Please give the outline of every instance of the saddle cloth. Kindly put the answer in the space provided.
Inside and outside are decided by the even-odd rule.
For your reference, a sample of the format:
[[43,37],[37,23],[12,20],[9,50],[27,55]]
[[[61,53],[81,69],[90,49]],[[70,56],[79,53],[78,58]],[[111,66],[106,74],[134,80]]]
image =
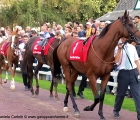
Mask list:
[[75,42],[73,44],[70,50],[70,60],[76,60],[77,61],[84,62],[88,59],[87,58],[88,51],[92,41],[94,40],[95,36],[91,36],[85,45],[83,44],[83,40],[78,40]]
[[7,54],[7,50],[10,42],[4,42],[1,47],[0,52],[2,55],[6,56]]
[[[38,43],[42,40],[40,38],[36,40],[33,46],[32,50],[33,54],[40,54],[41,55],[42,46],[38,45]],[[48,45],[47,43],[44,47],[44,55],[47,55],[51,44],[52,44],[55,39],[54,36],[52,39],[51,37],[48,41]]]

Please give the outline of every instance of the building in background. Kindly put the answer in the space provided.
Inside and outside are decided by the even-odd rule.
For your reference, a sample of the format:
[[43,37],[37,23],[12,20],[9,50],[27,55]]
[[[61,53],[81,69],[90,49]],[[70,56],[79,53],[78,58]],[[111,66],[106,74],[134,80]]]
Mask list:
[[133,17],[138,15],[139,17],[140,15],[140,0],[120,0],[117,6],[114,11],[110,12],[109,12],[106,14],[98,18],[97,20],[104,21],[113,21],[117,19],[123,15],[125,10],[128,10],[129,11],[129,15]]

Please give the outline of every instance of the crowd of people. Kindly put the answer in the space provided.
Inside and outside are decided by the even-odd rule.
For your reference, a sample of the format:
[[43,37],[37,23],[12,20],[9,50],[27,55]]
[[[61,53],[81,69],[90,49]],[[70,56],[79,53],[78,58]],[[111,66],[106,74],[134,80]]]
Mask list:
[[[21,64],[23,59],[22,54],[24,53],[26,44],[30,38],[35,36],[39,36],[44,40],[47,38],[59,36],[63,36],[67,38],[72,37],[76,37],[80,39],[80,38],[84,40],[88,39],[90,36],[95,35],[99,35],[101,32],[106,26],[106,25],[111,24],[111,21],[107,21],[101,22],[99,20],[95,20],[95,22],[91,17],[89,20],[84,23],[86,24],[82,24],[77,21],[65,23],[64,28],[62,25],[58,24],[55,22],[52,23],[52,25],[49,23],[45,23],[41,26],[39,31],[35,28],[30,28],[30,26],[27,26],[25,30],[20,26],[15,26],[18,28],[19,40],[19,46],[21,53],[19,60]],[[136,53],[134,45],[132,46],[131,44],[127,43],[129,48],[131,48],[132,49],[128,51],[135,50],[133,51],[135,52],[130,54],[135,54],[135,57],[130,59],[132,63],[133,67],[131,66],[128,67],[132,68],[128,71],[122,71],[121,65],[122,66],[124,67],[123,69],[125,69],[124,64],[123,62],[114,70],[119,70],[119,78],[115,76],[114,80],[111,76],[110,80],[111,80],[118,83],[119,84],[117,88],[115,87],[110,89],[110,93],[114,95],[116,95],[116,97],[114,109],[114,115],[115,117],[119,117],[119,112],[121,108],[122,103],[127,90],[128,86],[130,83],[135,81],[135,78],[130,79],[127,75],[127,72],[132,73],[132,71],[137,72],[135,68],[138,67],[136,63],[135,64],[135,60],[138,61],[140,56],[140,52]],[[8,27],[1,27],[0,32],[0,43],[3,39],[9,41],[11,31],[10,27],[6,26]],[[86,82],[87,78],[86,75],[80,73],[80,74],[82,77],[81,83],[79,87],[79,89],[77,95],[83,99],[84,99],[83,91],[86,86]],[[25,86],[25,90],[29,90],[30,86],[28,79],[27,81],[28,75],[27,73],[22,73],[23,81],[23,82]],[[139,94],[138,96],[135,94],[133,94],[138,92],[134,91],[137,89],[132,89],[130,93],[131,95],[132,93],[131,97],[133,97],[136,102],[138,109],[137,107],[137,111],[140,107],[139,103],[137,101]],[[135,16],[134,18],[134,22],[138,30],[140,30],[140,18],[139,16]],[[118,51],[115,50],[115,59],[118,52],[119,50],[123,49],[121,48],[119,43],[117,44],[120,46],[116,46]],[[73,94],[76,99],[76,94],[73,86]],[[126,56],[121,59],[126,59],[127,57]],[[139,83],[135,86],[139,87]],[[46,44],[45,43],[45,41],[44,41],[42,45]],[[127,84],[124,83],[127,81]],[[124,84],[125,84],[125,88],[124,89]],[[125,74],[125,78],[123,77]],[[140,117],[139,115],[138,118]],[[122,92],[123,90],[123,94]]]

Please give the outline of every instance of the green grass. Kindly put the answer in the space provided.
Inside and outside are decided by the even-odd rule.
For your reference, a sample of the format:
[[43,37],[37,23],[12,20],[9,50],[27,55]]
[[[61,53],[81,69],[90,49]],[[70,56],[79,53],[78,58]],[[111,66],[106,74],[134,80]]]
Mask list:
[[[133,99],[127,98],[125,98],[123,103],[122,108],[123,109],[131,111],[136,112],[135,105]],[[111,106],[114,106],[115,96],[108,94],[105,95],[104,104]],[[46,80],[39,80],[39,84],[40,88],[42,88],[48,90],[49,90],[51,82]],[[91,101],[95,100],[93,98],[93,94],[91,90],[92,89],[86,88],[83,93],[84,93],[85,99],[89,100],[93,100]],[[58,92],[64,94],[66,93],[66,85],[64,84],[58,84]],[[20,76],[15,76],[15,81],[20,83],[24,83],[22,81],[22,77]],[[78,87],[76,86],[75,85],[75,89],[76,93],[78,91]],[[2,77],[5,78],[5,74],[3,74]],[[11,77],[9,74],[9,78],[11,81]],[[35,81],[34,79],[33,85],[35,85]]]

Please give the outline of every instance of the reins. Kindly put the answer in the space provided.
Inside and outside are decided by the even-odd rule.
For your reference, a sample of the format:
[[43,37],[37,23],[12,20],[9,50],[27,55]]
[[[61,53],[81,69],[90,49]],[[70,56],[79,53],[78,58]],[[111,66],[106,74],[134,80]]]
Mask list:
[[109,62],[107,62],[101,59],[96,52],[93,46],[94,45],[90,45],[92,46],[92,50],[93,50],[95,54],[98,58],[99,59],[103,62],[107,64],[111,64],[116,62],[115,61]]
[[[54,50],[54,48],[48,43],[47,43],[52,50]],[[59,42],[60,45],[61,41],[61,37],[56,38],[59,39],[60,39]]]

